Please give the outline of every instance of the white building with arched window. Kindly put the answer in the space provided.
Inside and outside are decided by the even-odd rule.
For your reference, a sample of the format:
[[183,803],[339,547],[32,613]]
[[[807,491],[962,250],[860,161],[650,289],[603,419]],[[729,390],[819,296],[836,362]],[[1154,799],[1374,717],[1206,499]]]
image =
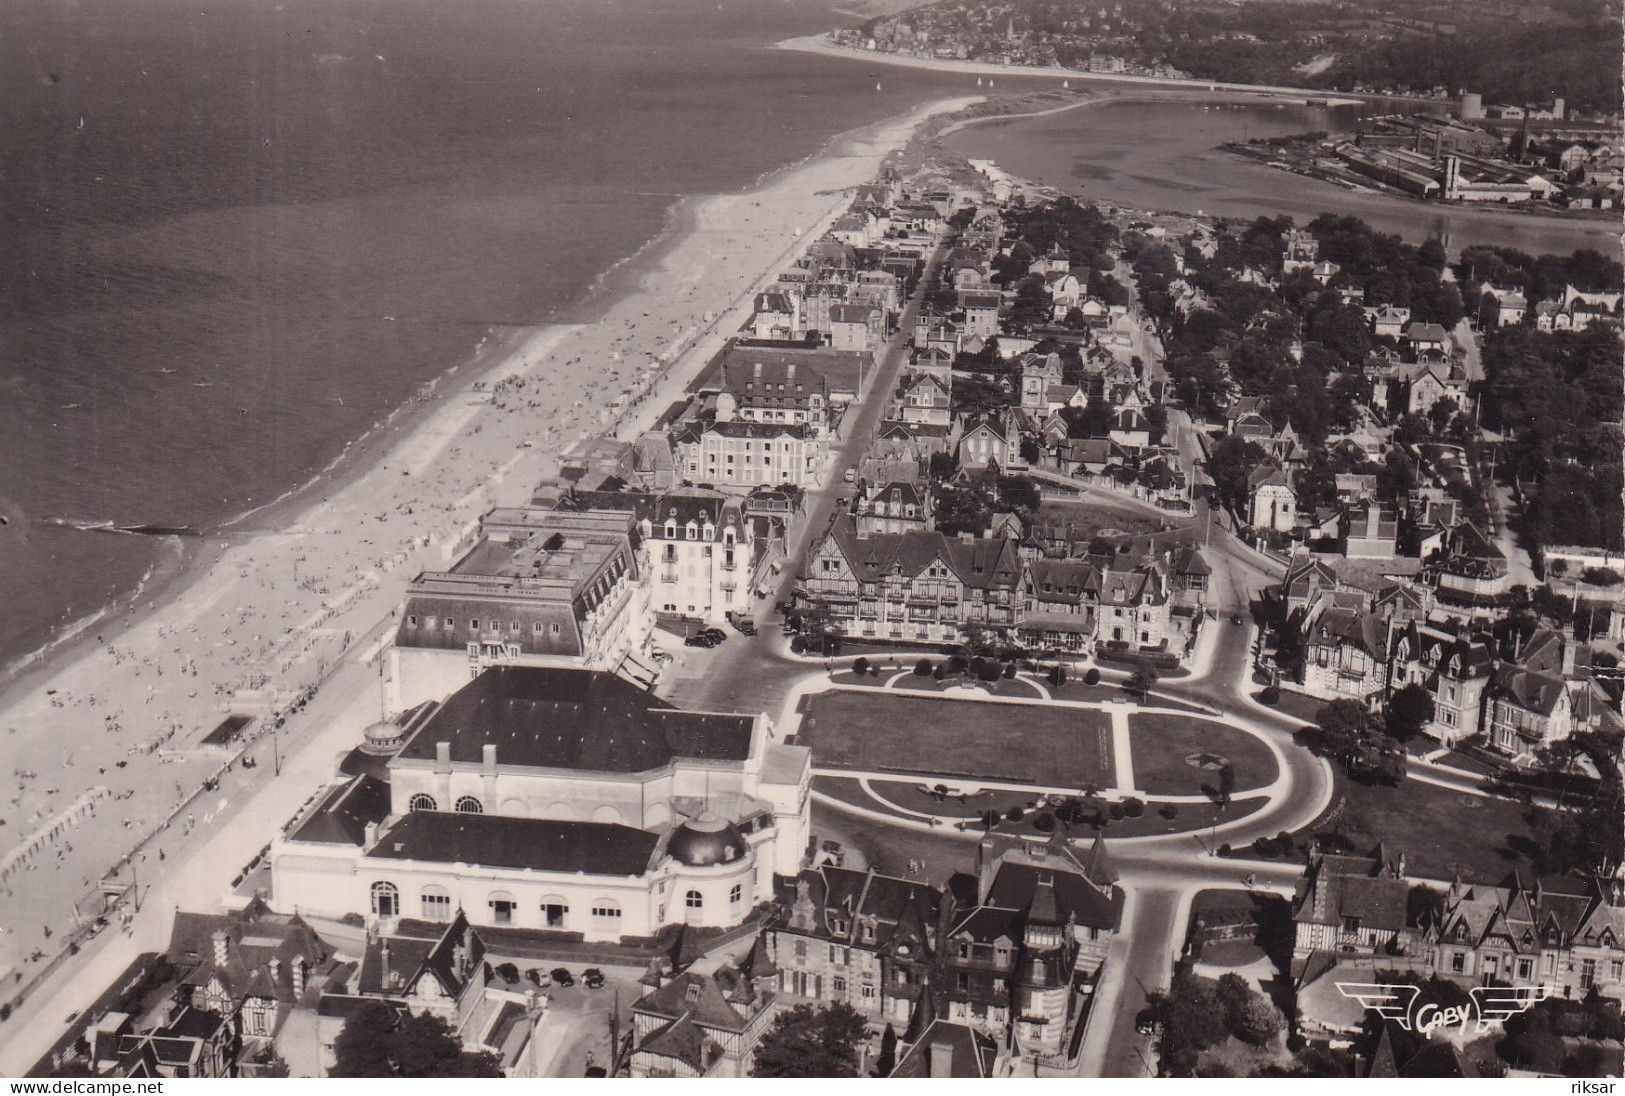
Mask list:
[[401,918],[449,922],[460,909],[472,924],[565,932],[593,942],[652,936],[666,924],[731,927],[772,896],[773,876],[798,872],[808,837],[809,753],[775,742],[766,716],[681,711],[615,675],[581,670],[507,666],[490,668],[438,706],[414,716],[398,753],[334,787],[292,823],[271,847],[273,909],[331,916],[358,913],[385,927]]

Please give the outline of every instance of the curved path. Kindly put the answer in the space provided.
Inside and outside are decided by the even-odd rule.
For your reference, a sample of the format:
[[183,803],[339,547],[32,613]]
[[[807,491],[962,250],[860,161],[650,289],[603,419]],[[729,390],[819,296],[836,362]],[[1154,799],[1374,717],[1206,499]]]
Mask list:
[[[1193,655],[1191,676],[1163,682],[1154,693],[1201,707],[1267,744],[1280,767],[1264,806],[1246,816],[1199,832],[1110,839],[1112,855],[1128,897],[1123,924],[1112,942],[1094,1010],[1096,1019],[1086,1034],[1079,1073],[1084,1076],[1144,1076],[1152,1072],[1150,1039],[1135,1032],[1133,1020],[1148,991],[1165,986],[1183,940],[1190,899],[1197,892],[1210,887],[1239,886],[1251,874],[1255,887],[1290,896],[1302,871],[1300,865],[1220,860],[1210,853],[1215,838],[1239,845],[1311,824],[1330,804],[1333,782],[1330,766],[1292,743],[1300,722],[1252,701],[1249,654],[1257,638],[1253,626],[1234,626],[1222,619],[1209,622]],[[780,635],[764,634],[751,641],[732,641],[711,651],[684,650],[682,673],[667,696],[683,706],[722,709],[757,698],[768,702],[746,705],[777,710],[778,734],[794,733],[803,696],[829,689],[834,660],[790,656]],[[934,862],[953,864],[966,860],[969,843],[980,835],[877,809],[873,813],[815,791],[816,829],[840,833],[842,825],[867,838],[882,826],[901,843],[934,849]],[[838,775],[863,779],[908,779],[899,775],[841,770]],[[1031,699],[983,697],[971,702],[1044,703]],[[956,694],[919,690],[897,691],[942,699]],[[921,656],[899,652],[895,659],[903,666]],[[1163,708],[1179,716],[1193,713]]]

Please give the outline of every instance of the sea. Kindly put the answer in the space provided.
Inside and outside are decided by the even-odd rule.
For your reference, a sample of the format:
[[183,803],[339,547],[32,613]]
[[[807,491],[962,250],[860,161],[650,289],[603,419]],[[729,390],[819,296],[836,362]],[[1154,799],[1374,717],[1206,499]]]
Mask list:
[[770,43],[848,22],[825,3],[777,0],[129,0],[116,3],[10,0],[0,7],[0,638],[0,668],[13,665],[175,572],[202,535],[250,528],[240,518],[329,472],[361,438],[449,369],[536,325],[587,320],[603,308],[617,269],[665,232],[682,197],[735,191],[818,152],[832,136],[966,89],[967,78],[768,49]]
[[[7,0],[0,19],[0,672],[175,576],[200,543],[252,529],[256,512],[299,488],[313,489],[447,371],[545,324],[590,320],[671,223],[683,197],[735,191],[818,152],[833,136],[943,97],[976,93],[973,77],[771,49],[769,43],[850,22],[823,0],[295,0]],[[1228,184],[1205,151],[1220,139],[1320,127],[1321,112],[1207,114],[1186,106],[1124,104],[963,130],[953,140],[1022,174],[1051,175],[1109,203],[1263,213],[1309,182],[1268,172]],[[1054,79],[1010,75],[998,90],[1054,86]],[[1319,210],[1296,199],[1286,210],[1307,218]]]
[[1057,114],[993,121],[961,129],[947,138],[948,147],[969,157],[992,160],[1011,173],[1105,205],[1247,219],[1288,215],[1303,225],[1326,210],[1360,217],[1377,228],[1416,241],[1436,237],[1454,254],[1471,245],[1506,246],[1532,253],[1567,253],[1586,247],[1618,254],[1618,221],[1521,214],[1493,208],[1465,208],[1375,192],[1361,192],[1268,166],[1221,148],[1227,143],[1316,132],[1349,133],[1364,112],[1414,111],[1415,105],[1401,102],[1321,107],[1252,97],[1200,102],[1147,99],[1120,84],[1124,98]]

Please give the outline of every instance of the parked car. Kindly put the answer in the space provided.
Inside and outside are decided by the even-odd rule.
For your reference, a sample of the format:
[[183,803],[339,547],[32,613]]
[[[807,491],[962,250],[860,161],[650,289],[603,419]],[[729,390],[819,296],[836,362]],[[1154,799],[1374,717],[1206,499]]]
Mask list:
[[753,636],[757,634],[757,628],[753,620],[747,618],[743,618],[735,622],[735,627],[743,634],[749,636]]
[[588,968],[583,972],[582,979],[583,983],[587,988],[594,989],[602,988],[606,982],[605,974],[598,968]]
[[552,983],[548,973],[537,968],[528,968],[525,973],[525,977],[539,988],[548,988]]
[[849,467],[844,474],[844,482],[848,483],[852,483],[855,481],[856,475],[855,469]]
[[574,985],[574,978],[570,972],[565,968],[554,968],[550,973],[551,980],[556,985],[562,987],[569,987]]
[[1243,624],[1245,619],[1239,614],[1232,617],[1232,624],[1238,626]]
[[684,641],[685,646],[693,647],[708,648],[715,647],[717,641],[708,635],[701,633],[687,637]]
[[1136,1016],[1136,1031],[1142,1035],[1153,1035],[1160,1034],[1162,1025],[1151,1008],[1145,1008]]
[[728,637],[726,632],[719,628],[711,627],[701,631],[698,635],[709,637],[717,643],[725,641]]

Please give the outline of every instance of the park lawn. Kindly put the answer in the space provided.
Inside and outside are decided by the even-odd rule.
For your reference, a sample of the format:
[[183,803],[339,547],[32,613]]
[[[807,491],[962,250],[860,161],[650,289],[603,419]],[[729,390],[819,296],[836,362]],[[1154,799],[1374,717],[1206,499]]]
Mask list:
[[1237,794],[1266,786],[1277,778],[1278,766],[1267,746],[1252,735],[1234,729],[1210,717],[1185,717],[1156,713],[1135,712],[1128,721],[1135,784],[1153,796],[1202,794],[1204,785],[1217,789],[1218,771],[1193,767],[1184,760],[1193,753],[1208,752],[1220,754],[1231,760]]
[[1070,787],[1111,786],[1115,780],[1109,718],[1102,712],[1066,708],[887,695],[867,690],[818,694],[808,698],[797,742],[811,748],[815,766],[940,777],[951,783],[981,778],[1003,782]]
[[1330,702],[1288,690],[1280,689],[1278,703],[1268,706],[1288,717],[1296,719],[1308,725],[1315,725],[1318,712]]
[[1408,875],[1441,880],[1450,880],[1459,869],[1464,878],[1497,883],[1515,868],[1527,874],[1534,868],[1534,840],[1520,804],[1505,799],[1476,797],[1408,778],[1395,787],[1358,784],[1338,776],[1338,796],[1327,816],[1313,827],[1313,834],[1336,832],[1352,841],[1360,853],[1382,841],[1390,858],[1403,851]]

